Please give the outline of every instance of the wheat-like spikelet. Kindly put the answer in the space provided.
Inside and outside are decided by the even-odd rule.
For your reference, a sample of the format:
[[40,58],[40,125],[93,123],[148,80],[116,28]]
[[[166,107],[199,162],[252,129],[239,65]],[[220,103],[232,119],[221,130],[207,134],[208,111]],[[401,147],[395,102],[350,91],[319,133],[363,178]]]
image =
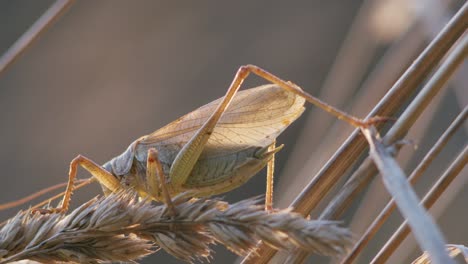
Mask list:
[[239,255],[245,255],[254,249],[259,239],[278,249],[290,250],[298,247],[317,254],[335,256],[342,254],[350,244],[351,236],[348,230],[337,226],[337,222],[325,221],[308,221],[298,214],[285,210],[266,213],[257,198],[248,199],[231,205],[216,199],[193,199],[175,198],[177,216],[170,216],[165,205],[154,205],[146,201],[139,201],[133,194],[123,193],[100,198],[95,198],[84,204],[67,215],[59,214],[41,214],[28,211],[19,213],[8,221],[0,231],[0,264],[23,259],[30,259],[42,262],[66,261],[84,263],[95,263],[115,261],[134,261],[156,251],[159,247],[176,257],[188,262],[209,260],[212,253],[211,244],[220,243]]

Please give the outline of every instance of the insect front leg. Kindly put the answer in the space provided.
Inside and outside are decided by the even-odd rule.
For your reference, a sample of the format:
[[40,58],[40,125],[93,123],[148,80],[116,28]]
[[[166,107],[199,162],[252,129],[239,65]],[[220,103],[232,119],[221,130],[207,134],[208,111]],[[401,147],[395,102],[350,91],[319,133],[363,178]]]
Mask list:
[[171,216],[176,216],[176,210],[171,198],[167,189],[165,176],[160,162],[158,157],[158,153],[155,148],[151,148],[148,150],[147,161],[147,166],[146,177],[148,189],[149,194],[156,200],[160,200],[160,195],[162,191],[163,198],[164,202],[168,208]]
[[66,190],[61,203],[60,207],[56,208],[48,209],[37,209],[42,213],[51,213],[53,212],[64,213],[68,211],[71,198],[74,189],[74,185],[76,177],[78,166],[80,166],[86,170],[93,175],[96,180],[102,185],[112,192],[117,192],[121,187],[120,182],[110,173],[94,162],[88,158],[81,155],[79,155],[71,161],[70,165],[69,176],[67,185]]

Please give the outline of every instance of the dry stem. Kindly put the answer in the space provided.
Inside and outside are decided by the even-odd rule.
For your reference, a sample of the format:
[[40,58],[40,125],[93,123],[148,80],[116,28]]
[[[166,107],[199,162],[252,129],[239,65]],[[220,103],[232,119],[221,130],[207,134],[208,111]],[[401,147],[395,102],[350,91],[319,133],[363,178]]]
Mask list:
[[[393,86],[387,94],[371,112],[368,117],[379,115],[382,116],[392,116],[405,102],[417,88],[435,68],[439,64],[443,57],[453,45],[466,31],[466,19],[468,12],[468,3],[465,3],[457,13],[437,36],[404,73]],[[359,137],[356,130],[346,141],[335,154],[297,197],[291,205],[296,211],[304,215],[309,214],[318,204],[340,178],[356,161],[364,152],[366,146],[363,138]],[[251,255],[244,259],[242,263],[246,264],[253,263],[267,263],[274,256],[275,251],[268,247],[261,246],[259,250],[260,254],[256,256]]]

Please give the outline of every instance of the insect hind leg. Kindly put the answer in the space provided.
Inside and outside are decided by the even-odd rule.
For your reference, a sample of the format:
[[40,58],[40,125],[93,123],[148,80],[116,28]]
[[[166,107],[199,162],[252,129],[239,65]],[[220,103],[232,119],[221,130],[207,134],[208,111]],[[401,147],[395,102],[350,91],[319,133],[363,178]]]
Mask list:
[[344,121],[353,126],[357,128],[364,128],[377,123],[386,122],[394,119],[386,117],[378,117],[378,116],[365,120],[355,117],[332,106],[326,103],[304,91],[297,85],[289,81],[285,81],[273,74],[257,66],[253,65],[245,65],[240,67],[239,71],[247,72],[245,79],[248,75],[248,73],[252,73],[270,82],[278,85],[282,88],[288,91],[298,95],[302,97],[307,101],[312,104],[331,114],[337,118]]
[[376,118],[369,120],[363,120],[350,115],[333,107],[305,92],[298,86],[291,82],[285,81],[261,68],[253,65],[246,65],[239,68],[231,84],[224,97],[208,120],[204,123],[178,153],[170,169],[169,176],[170,181],[169,183],[172,189],[175,193],[182,191],[182,187],[186,182],[188,178],[218,122],[246,78],[252,73],[273,83],[278,85],[282,88],[298,95],[302,97],[309,102],[352,125],[359,128],[363,128],[378,122],[386,121],[388,119]]

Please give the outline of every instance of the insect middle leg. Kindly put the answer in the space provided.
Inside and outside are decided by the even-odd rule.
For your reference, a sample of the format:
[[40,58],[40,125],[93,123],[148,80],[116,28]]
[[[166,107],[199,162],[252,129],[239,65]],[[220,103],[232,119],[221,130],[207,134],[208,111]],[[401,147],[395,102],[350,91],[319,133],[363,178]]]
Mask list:
[[158,156],[157,150],[155,148],[151,148],[148,150],[147,161],[147,165],[146,178],[148,189],[148,193],[153,199],[157,200],[161,200],[161,195],[162,193],[162,198],[168,209],[171,216],[176,216],[176,210],[168,191],[166,184],[166,179],[160,162]]
[[366,127],[374,123],[389,120],[386,118],[381,118],[377,117],[366,121],[352,116],[333,107],[307,93],[294,83],[284,80],[254,65],[246,65],[240,67],[222,101],[220,102],[215,111],[210,117],[194,135],[181,150],[176,157],[171,167],[169,175],[170,184],[176,194],[182,190],[182,186],[187,180],[195,164],[199,158],[216,125],[239,89],[245,79],[252,73],[273,83],[278,85],[288,91],[296,94],[302,97],[307,101],[317,106],[344,121],[356,127]]

